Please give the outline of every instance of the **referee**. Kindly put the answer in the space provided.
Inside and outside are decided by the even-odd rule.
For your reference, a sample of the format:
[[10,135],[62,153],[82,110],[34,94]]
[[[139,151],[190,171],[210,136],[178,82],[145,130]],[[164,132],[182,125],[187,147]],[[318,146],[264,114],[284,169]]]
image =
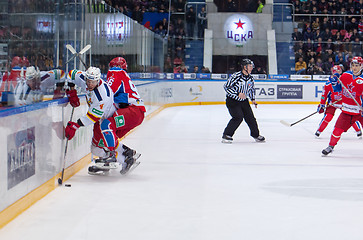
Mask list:
[[249,97],[257,109],[257,104],[255,100],[255,95],[254,80],[251,74],[254,67],[253,62],[249,59],[242,59],[242,71],[236,72],[230,76],[224,86],[226,93],[226,105],[230,114],[232,118],[229,122],[227,126],[224,130],[222,138],[222,143],[232,143],[233,139],[232,137],[237,129],[244,119],[248,126],[250,130],[250,134],[257,142],[261,142],[265,141],[265,138],[259,134],[258,126],[248,99]]

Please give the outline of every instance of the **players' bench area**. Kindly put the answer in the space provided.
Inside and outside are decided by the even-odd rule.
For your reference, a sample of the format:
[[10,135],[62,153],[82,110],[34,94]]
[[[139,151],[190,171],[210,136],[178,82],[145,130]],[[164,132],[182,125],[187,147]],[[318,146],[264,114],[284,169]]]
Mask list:
[[[66,168],[64,178],[64,182],[91,162],[90,146],[92,131],[91,127],[78,129],[75,138],[70,141],[67,150],[66,158],[64,157],[66,141],[63,135],[64,127],[70,119],[72,110],[67,98],[46,101],[30,105],[0,110],[1,141],[0,150],[0,195],[2,200],[0,204],[0,228],[5,225],[55,188],[59,186],[57,181],[61,174],[64,160]],[[147,113],[146,120],[166,107],[190,105],[219,104],[224,104],[225,96],[223,88],[224,80],[182,80],[133,79],[134,83],[145,102]],[[296,104],[303,103],[318,103],[324,83],[323,81],[262,81],[258,80],[255,85],[257,102],[261,104],[276,103]],[[74,111],[73,119],[77,119],[87,112],[88,107],[84,96],[81,96],[81,106]]]

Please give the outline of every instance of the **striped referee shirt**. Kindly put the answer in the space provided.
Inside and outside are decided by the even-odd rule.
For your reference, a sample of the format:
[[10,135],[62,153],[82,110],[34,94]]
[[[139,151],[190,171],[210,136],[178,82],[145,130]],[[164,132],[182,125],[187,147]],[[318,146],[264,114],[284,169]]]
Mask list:
[[239,98],[238,95],[240,93],[244,93],[249,99],[254,100],[255,100],[255,93],[254,80],[252,76],[253,75],[245,75],[240,71],[233,74],[232,74],[224,85],[224,88],[226,92],[226,96],[238,101],[243,101],[243,99]]

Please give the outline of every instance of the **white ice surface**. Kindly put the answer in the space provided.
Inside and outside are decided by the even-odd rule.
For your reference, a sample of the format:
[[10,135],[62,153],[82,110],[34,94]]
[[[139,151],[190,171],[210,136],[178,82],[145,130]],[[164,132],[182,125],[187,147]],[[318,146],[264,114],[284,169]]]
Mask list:
[[322,134],[320,140],[313,137],[322,115],[318,114],[292,127],[281,125],[280,119],[291,123],[315,111],[316,105],[259,105],[258,109],[254,109],[261,133],[266,137],[266,143],[256,143],[251,137],[244,121],[234,136],[234,144],[224,144],[220,142],[223,130],[230,118],[225,105],[210,106],[196,106],[168,108],[144,123],[123,141],[142,154],[140,166],[128,176],[121,176],[116,170],[108,176],[89,176],[86,167],[68,181],[73,187],[59,187],[0,230],[0,240],[98,240],[102,239],[149,240],[340,240],[363,240],[363,140],[357,138],[355,132],[350,129],[342,138],[331,155],[322,158],[321,150],[327,146],[335,119]]

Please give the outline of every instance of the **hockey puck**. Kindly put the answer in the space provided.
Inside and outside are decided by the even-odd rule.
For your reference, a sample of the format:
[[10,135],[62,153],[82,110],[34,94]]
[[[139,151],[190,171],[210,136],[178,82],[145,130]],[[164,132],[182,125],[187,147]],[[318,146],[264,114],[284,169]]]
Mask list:
[[65,187],[71,187],[71,184],[65,184]]

